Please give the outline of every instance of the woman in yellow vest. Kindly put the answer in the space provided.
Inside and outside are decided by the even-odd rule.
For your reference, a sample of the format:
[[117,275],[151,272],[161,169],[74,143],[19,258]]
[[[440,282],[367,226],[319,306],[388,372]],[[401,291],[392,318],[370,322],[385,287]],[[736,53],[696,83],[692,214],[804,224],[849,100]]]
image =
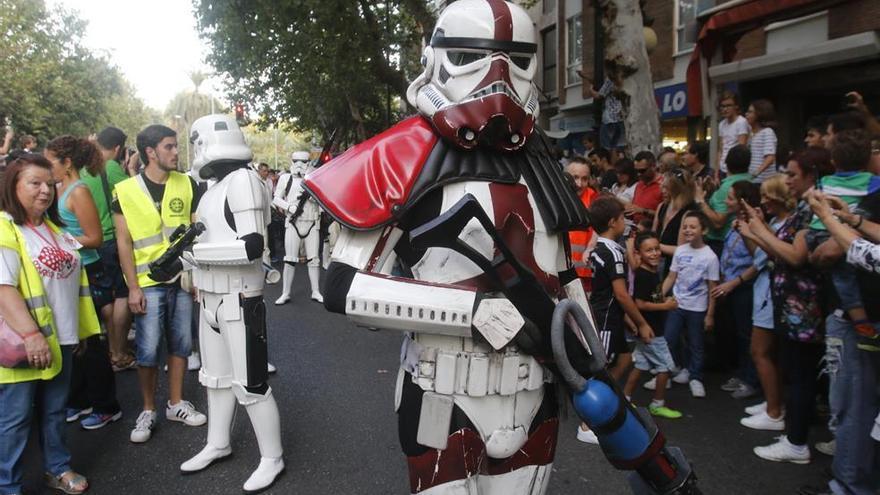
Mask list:
[[[22,456],[33,421],[40,427],[46,485],[73,495],[88,490],[88,481],[70,468],[70,454],[65,444],[65,408],[69,387],[72,353],[79,340],[100,333],[99,323],[89,294],[88,282],[77,251],[79,244],[73,237],[58,229],[59,219],[50,162],[40,155],[27,154],[14,161],[7,167],[2,188],[0,220],[0,315],[12,329],[23,336],[28,357],[27,367],[0,369],[0,493],[21,493]],[[40,418],[34,417],[33,402],[41,403]]]

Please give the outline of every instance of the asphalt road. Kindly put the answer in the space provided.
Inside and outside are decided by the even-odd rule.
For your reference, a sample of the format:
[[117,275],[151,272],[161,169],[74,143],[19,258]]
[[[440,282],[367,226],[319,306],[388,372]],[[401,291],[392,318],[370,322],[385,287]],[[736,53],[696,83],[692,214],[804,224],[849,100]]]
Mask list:
[[[393,391],[398,363],[400,335],[389,331],[374,332],[354,327],[342,316],[327,313],[322,306],[309,300],[305,270],[298,270],[294,302],[278,307],[271,304],[280,292],[277,286],[268,287],[270,359],[279,369],[270,381],[281,412],[286,472],[266,494],[408,494],[406,466],[397,441],[396,415],[393,411]],[[166,421],[163,414],[151,440],[145,444],[130,444],[128,437],[140,408],[135,372],[117,373],[118,394],[125,413],[123,419],[100,430],[87,432],[75,424],[69,427],[68,442],[73,454],[73,468],[89,477],[92,494],[237,494],[260,458],[247,415],[239,408],[233,432],[234,457],[201,473],[182,477],[177,466],[202,448],[207,427],[190,427]],[[734,400],[717,388],[728,377],[710,373],[707,377],[708,399],[691,399],[686,386],[676,386],[668,393],[667,404],[685,412],[684,419],[659,421],[670,443],[680,447],[694,464],[703,494],[792,494],[802,484],[820,484],[831,459],[814,451],[811,465],[779,464],[758,459],[752,452],[753,446],[771,443],[776,433],[753,431],[737,424],[744,406],[754,403]],[[563,420],[550,488],[552,494],[630,494],[624,475],[609,465],[598,448],[575,441],[576,420],[570,412]],[[50,493],[41,487],[41,464],[35,434],[25,454],[25,493]],[[194,373],[187,373],[184,396],[207,414],[205,394]],[[633,400],[642,406],[650,401],[650,392],[640,389]],[[810,442],[827,439],[827,433],[817,424]],[[163,382],[159,394],[160,401],[167,399],[167,388]]]

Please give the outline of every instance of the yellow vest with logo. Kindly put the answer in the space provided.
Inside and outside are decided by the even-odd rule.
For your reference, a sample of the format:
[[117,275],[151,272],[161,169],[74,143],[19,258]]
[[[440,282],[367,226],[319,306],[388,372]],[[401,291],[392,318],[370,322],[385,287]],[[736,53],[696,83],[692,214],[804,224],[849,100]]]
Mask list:
[[143,288],[159,284],[149,277],[149,263],[159,258],[169,246],[168,238],[178,225],[187,225],[191,223],[192,188],[188,175],[172,171],[169,175],[161,203],[161,216],[148,191],[142,174],[125,180],[116,185],[114,191],[120,206],[133,242],[134,258],[138,285]]
[[[37,380],[50,380],[61,371],[62,361],[54,317],[40,277],[30,256],[19,226],[15,225],[8,214],[2,213],[0,217],[0,247],[14,250],[19,254],[21,261],[18,289],[41,332],[46,337],[52,357],[52,364],[48,369],[19,368],[0,368],[0,384],[16,383]],[[85,269],[81,265],[80,274],[79,305],[78,310],[78,335],[81,340],[100,333],[100,324],[91,298]],[[61,235],[59,228],[47,219],[46,224],[57,235]]]

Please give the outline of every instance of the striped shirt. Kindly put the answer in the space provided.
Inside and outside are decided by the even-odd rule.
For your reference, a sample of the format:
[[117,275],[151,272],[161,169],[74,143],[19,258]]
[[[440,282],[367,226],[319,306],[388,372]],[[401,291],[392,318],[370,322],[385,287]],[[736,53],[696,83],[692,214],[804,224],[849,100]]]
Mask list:
[[[849,205],[850,210],[854,209],[863,198],[880,190],[880,177],[874,175],[865,171],[860,172],[840,172],[827,176],[821,178],[819,182],[819,188],[826,194],[837,196]],[[815,214],[810,224],[810,229],[821,230],[826,230],[824,225]]]
[[763,129],[752,135],[749,145],[751,152],[751,159],[749,167],[749,174],[755,175],[768,155],[774,155],[774,160],[764,171],[754,178],[754,182],[760,183],[777,174],[775,158],[777,150],[777,138],[773,129],[768,127]]

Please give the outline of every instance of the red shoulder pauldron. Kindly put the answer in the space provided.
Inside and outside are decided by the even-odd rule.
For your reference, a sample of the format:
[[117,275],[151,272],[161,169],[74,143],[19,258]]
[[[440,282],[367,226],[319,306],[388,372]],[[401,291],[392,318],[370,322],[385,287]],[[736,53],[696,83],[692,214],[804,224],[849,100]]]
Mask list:
[[407,119],[384,132],[351,148],[341,155],[307,176],[304,181],[304,187],[332,217],[347,227],[357,230],[371,230],[393,221],[398,210],[406,204],[425,163],[438,138],[429,122],[418,116]]

